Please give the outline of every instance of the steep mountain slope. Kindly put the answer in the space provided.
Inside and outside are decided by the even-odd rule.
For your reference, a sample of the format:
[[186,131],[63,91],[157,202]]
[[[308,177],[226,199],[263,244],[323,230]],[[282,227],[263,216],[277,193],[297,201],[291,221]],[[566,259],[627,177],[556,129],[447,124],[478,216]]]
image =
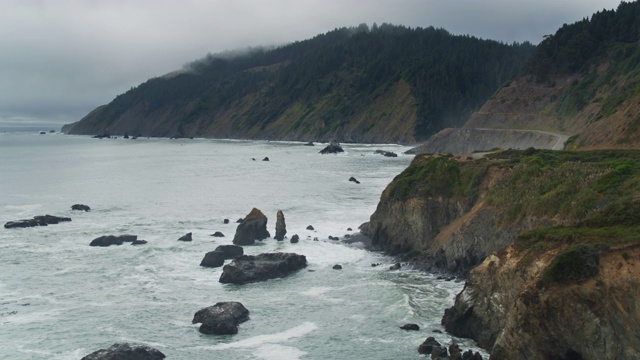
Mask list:
[[[507,83],[477,111],[473,113],[463,128],[540,130],[554,132],[572,136],[567,143],[567,148],[637,148],[640,144],[640,29],[640,2],[622,2],[616,10],[604,10],[571,25],[565,25],[554,34],[546,37],[541,43],[519,77]],[[450,130],[447,141],[457,144],[456,133]],[[497,141],[492,144],[507,149],[510,144]],[[546,147],[543,142],[537,147]]]
[[501,84],[516,75],[534,50],[531,44],[511,45],[465,36],[453,36],[441,28],[412,29],[384,24],[380,26],[337,29],[311,39],[270,50],[255,50],[243,55],[209,56],[186,67],[184,71],[152,79],[117,97],[110,103],[95,110],[77,123],[64,129],[71,134],[125,133],[148,136],[194,136],[261,139],[306,140],[323,140],[414,143],[446,127],[459,126],[490,97]]

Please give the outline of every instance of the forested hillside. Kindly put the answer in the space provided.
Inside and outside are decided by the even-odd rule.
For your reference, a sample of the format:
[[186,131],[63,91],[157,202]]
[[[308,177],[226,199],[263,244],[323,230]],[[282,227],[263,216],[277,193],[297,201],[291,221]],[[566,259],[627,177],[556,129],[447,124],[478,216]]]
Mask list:
[[341,141],[412,143],[425,138],[445,127],[459,126],[505,82],[517,74],[535,49],[531,44],[507,44],[465,36],[455,36],[440,28],[414,29],[386,24],[370,27],[363,24],[357,27],[337,29],[310,39],[269,50],[255,49],[241,55],[212,55],[187,65],[183,71],[150,80],[115,98],[111,103],[95,110],[66,131],[76,134],[94,134],[109,131],[113,134],[140,134],[146,136],[192,136],[319,141],[333,139]]
[[477,112],[473,114],[465,127],[486,128],[509,128],[546,130],[558,132],[573,136],[566,145],[571,148],[637,148],[640,143],[640,2],[621,2],[616,10],[604,10],[573,24],[561,27],[555,34],[545,37],[524,69],[522,76],[506,85]]

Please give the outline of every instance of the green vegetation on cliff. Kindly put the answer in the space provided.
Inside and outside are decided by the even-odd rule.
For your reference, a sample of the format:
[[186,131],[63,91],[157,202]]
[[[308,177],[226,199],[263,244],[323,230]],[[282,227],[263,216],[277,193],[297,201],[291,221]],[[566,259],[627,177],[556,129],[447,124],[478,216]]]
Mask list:
[[442,197],[447,198],[456,196],[461,197],[471,197],[476,194],[479,183],[488,167],[486,161],[470,162],[462,166],[459,161],[447,156],[436,156],[425,154],[416,156],[409,167],[400,174],[396,176],[390,186],[390,192],[392,196],[403,199],[416,196],[427,197]]
[[[621,2],[616,10],[603,10],[592,15],[590,19],[586,18],[570,25],[565,24],[553,35],[548,35],[539,45],[533,57],[526,67],[526,71],[543,79],[554,74],[570,74],[583,71],[589,71],[589,67],[595,58],[610,56],[621,58],[637,57],[637,43],[640,39],[640,4],[636,2]],[[632,66],[638,65],[637,60]],[[626,65],[633,64],[629,61]]]
[[526,253],[522,260],[526,263],[532,261],[541,254],[557,249],[557,255],[545,271],[541,280],[541,285],[572,282],[588,279],[597,273],[599,255],[611,246],[623,244],[640,243],[640,151],[604,151],[562,152],[529,150],[523,151],[508,151],[492,155],[492,159],[504,161],[496,165],[506,169],[504,179],[491,188],[487,196],[488,204],[504,209],[502,222],[511,222],[520,219],[541,217],[554,218],[568,225],[535,228],[520,235],[514,244],[516,250]]
[[[143,129],[156,134],[222,136],[226,134],[236,137],[258,133],[273,128],[274,134],[262,134],[274,138],[286,138],[289,133],[296,137],[319,138],[348,128],[356,139],[365,139],[373,126],[364,120],[373,117],[398,127],[405,122],[412,121],[401,140],[425,138],[445,127],[460,126],[472,111],[478,108],[506,81],[515,75],[533,52],[534,48],[530,43],[512,45],[466,36],[455,36],[442,29],[428,28],[410,28],[385,24],[371,28],[363,24],[354,28],[340,28],[310,39],[273,49],[255,49],[244,54],[211,55],[190,64],[181,73],[152,79],[117,97],[103,109],[85,118],[71,132],[99,132],[108,127],[113,131],[127,130],[131,134]],[[171,121],[160,129],[149,123],[170,113]],[[224,134],[216,127],[225,121]],[[386,104],[384,109],[376,109],[380,102]],[[403,84],[409,91],[397,91]]]

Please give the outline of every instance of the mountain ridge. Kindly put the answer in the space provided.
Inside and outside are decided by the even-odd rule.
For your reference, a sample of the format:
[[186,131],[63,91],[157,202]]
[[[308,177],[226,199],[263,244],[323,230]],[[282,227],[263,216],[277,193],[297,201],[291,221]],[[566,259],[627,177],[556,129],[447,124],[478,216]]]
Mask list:
[[127,133],[148,136],[181,137],[195,136],[279,140],[416,143],[445,127],[459,126],[494,93],[501,84],[519,71],[535,48],[529,43],[508,45],[494,41],[450,34],[444,30],[431,27],[414,29],[386,24],[370,28],[363,24],[357,27],[336,29],[307,40],[268,50],[256,49],[249,53],[235,57],[211,55],[186,67],[185,71],[150,80],[117,97],[110,103],[93,111],[78,122],[65,128],[70,134],[100,134],[107,131],[115,135]]

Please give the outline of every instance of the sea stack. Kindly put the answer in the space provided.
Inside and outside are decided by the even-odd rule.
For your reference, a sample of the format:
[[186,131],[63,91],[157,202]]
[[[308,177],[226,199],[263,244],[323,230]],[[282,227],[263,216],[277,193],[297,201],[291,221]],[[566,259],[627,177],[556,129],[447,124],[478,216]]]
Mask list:
[[271,236],[266,227],[268,219],[259,209],[253,208],[249,214],[242,220],[238,226],[233,240],[233,244],[238,245],[251,245],[255,244],[255,240],[262,240]]
[[286,236],[286,227],[285,218],[282,211],[278,210],[277,214],[276,225],[276,232],[275,239],[279,241],[283,241],[285,234]]

